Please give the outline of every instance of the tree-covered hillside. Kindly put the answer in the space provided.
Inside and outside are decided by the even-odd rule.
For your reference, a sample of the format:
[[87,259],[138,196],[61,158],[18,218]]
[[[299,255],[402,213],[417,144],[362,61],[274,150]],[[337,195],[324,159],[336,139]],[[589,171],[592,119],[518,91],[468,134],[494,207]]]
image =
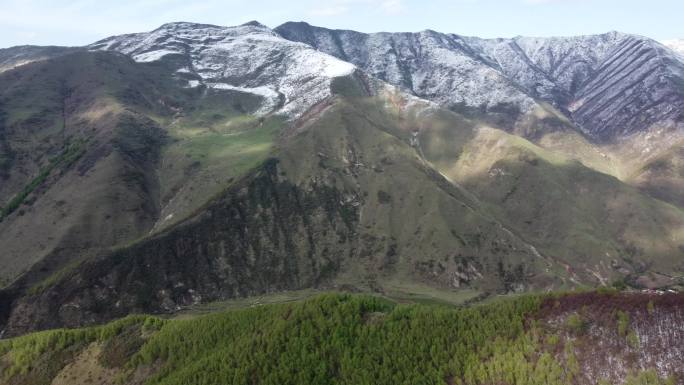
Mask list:
[[[398,304],[381,297],[343,294],[327,294],[299,302],[268,305],[189,318],[168,320],[147,316],[130,316],[104,326],[83,329],[46,331],[4,341],[0,344],[2,381],[8,384],[115,384],[470,384],[675,384],[682,379],[680,343],[684,338],[684,329],[676,323],[658,333],[658,324],[682,320],[683,295],[653,295],[590,292],[555,296],[526,296],[462,308],[428,305]],[[607,348],[610,352],[613,366],[601,366]]]

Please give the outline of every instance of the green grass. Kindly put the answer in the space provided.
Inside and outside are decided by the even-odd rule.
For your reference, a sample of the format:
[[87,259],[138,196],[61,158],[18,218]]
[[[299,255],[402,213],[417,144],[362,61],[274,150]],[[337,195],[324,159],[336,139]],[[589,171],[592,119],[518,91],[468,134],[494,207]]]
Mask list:
[[46,278],[30,287],[27,291],[27,295],[36,295],[41,293],[45,290],[54,285],[60,281],[64,279],[82,263],[83,259],[81,258],[76,258],[68,263],[68,264],[55,271]]
[[65,170],[81,157],[85,151],[85,144],[79,141],[68,145],[62,153],[49,161],[48,165],[42,168],[36,177],[33,178],[26,186],[9,201],[6,206],[0,209],[0,221],[18,209],[30,194],[43,183],[55,169],[59,168]]
[[453,305],[460,305],[478,299],[482,292],[473,289],[447,290],[437,288],[405,279],[390,279],[382,282],[383,295],[393,300],[400,302],[404,302],[426,304]]
[[167,218],[159,228],[166,227],[190,215],[198,208],[226,188],[235,180],[264,161],[271,154],[276,139],[284,123],[280,117],[268,117],[262,118],[241,113],[222,105],[216,105],[210,100],[187,115],[165,125],[170,137],[162,151],[160,174],[162,201],[164,206],[162,218]]
[[249,308],[266,305],[278,304],[294,302],[304,300],[319,295],[332,292],[328,292],[315,289],[305,289],[301,290],[294,290],[256,296],[251,296],[232,299],[221,301],[217,301],[191,306],[173,314],[173,319],[182,319],[195,318],[203,315],[230,310],[236,310]]
[[[458,306],[478,300],[481,293],[477,291],[467,289],[450,291],[437,289],[426,285],[401,280],[383,281],[384,293],[376,293],[372,295],[397,303],[410,304]],[[304,289],[302,290],[293,290],[255,296],[251,296],[212,302],[190,306],[174,314],[172,318],[177,319],[186,319],[221,311],[242,309],[266,305],[287,303],[305,300],[317,296],[325,294],[341,294],[334,290]]]

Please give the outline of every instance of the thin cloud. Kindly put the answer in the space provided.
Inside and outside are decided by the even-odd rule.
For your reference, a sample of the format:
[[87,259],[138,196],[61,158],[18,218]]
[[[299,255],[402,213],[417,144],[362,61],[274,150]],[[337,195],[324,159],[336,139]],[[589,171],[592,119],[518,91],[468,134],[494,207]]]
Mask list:
[[382,11],[388,14],[399,14],[405,12],[406,8],[404,4],[401,0],[386,0],[381,2],[380,7]]
[[313,9],[308,12],[309,16],[324,17],[330,17],[343,15],[348,13],[353,10],[359,11],[360,8],[369,9],[373,11],[388,15],[395,15],[403,13],[407,10],[403,0],[384,0],[379,2],[375,0],[338,0],[330,2],[325,6]]
[[524,3],[529,4],[548,4],[567,3],[577,3],[586,1],[584,0],[523,0]]
[[309,13],[310,16],[326,17],[337,16],[347,13],[349,10],[349,8],[343,5],[332,5],[320,8],[312,9]]

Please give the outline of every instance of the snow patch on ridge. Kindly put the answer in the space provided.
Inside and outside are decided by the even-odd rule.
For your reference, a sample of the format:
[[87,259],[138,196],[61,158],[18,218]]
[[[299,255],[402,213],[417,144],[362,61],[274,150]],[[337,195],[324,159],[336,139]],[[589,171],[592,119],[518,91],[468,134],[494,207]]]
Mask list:
[[258,115],[263,115],[274,111],[278,105],[279,99],[279,93],[271,88],[264,86],[248,88],[250,87],[242,87],[234,86],[224,83],[206,83],[206,86],[213,89],[229,90],[253,94],[260,96],[265,100],[259,110],[255,113]]
[[151,62],[159,60],[163,57],[170,54],[180,54],[180,52],[173,50],[165,50],[161,49],[163,50],[159,50],[141,53],[133,56],[133,60],[140,62]]

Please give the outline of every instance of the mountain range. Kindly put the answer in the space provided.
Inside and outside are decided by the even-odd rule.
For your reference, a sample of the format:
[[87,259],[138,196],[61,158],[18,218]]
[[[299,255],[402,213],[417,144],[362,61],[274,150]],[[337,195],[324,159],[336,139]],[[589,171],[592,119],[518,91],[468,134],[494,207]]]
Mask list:
[[619,283],[638,288],[680,289],[684,283],[684,60],[680,44],[616,32],[578,37],[487,39],[434,32],[367,34],[288,22],[272,30],[257,22],[228,27],[181,22],[166,24],[151,32],[114,36],[83,47],[14,47],[0,50],[0,280],[0,324],[7,337],[48,328],[91,325],[138,312],[174,312],[192,305],[250,295],[316,287],[434,297],[455,295],[469,301],[501,293],[562,290]]

